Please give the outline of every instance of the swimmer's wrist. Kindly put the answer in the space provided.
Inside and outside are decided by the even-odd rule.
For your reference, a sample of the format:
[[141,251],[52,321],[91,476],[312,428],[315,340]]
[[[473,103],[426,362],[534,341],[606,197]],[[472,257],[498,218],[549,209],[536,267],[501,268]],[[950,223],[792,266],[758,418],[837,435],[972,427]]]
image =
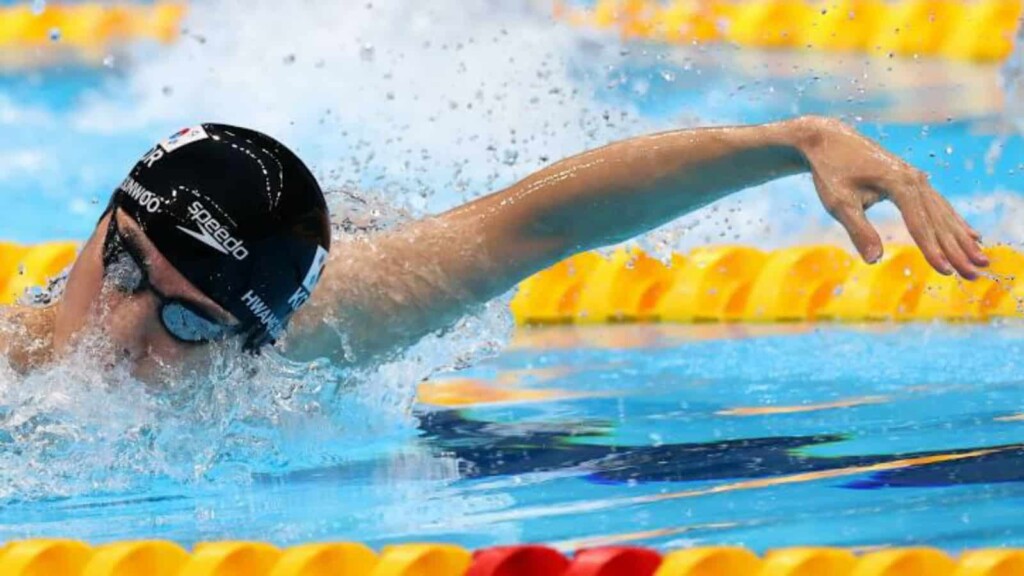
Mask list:
[[811,167],[805,152],[809,143],[815,139],[815,127],[808,122],[806,116],[794,119],[753,126],[744,132],[749,136],[743,136],[748,147],[759,149],[770,154],[773,178],[810,172]]
[[799,160],[802,165],[802,171],[807,172],[811,171],[811,164],[809,160],[810,152],[820,147],[834,135],[844,132],[848,132],[850,128],[841,121],[830,117],[807,115],[777,123],[777,125],[790,145],[799,153]]
[[774,144],[782,147],[788,151],[787,160],[793,170],[802,173],[811,171],[811,165],[808,156],[808,151],[819,145],[824,140],[827,133],[835,128],[837,121],[829,118],[813,116],[802,116],[767,125],[768,137]]

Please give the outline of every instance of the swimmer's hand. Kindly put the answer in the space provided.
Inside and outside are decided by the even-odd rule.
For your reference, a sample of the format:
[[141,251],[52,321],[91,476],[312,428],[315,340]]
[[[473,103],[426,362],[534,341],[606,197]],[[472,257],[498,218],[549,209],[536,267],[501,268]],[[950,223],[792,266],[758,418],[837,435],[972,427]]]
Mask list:
[[978,267],[987,266],[989,262],[979,245],[980,237],[930,184],[928,176],[839,121],[825,118],[807,117],[793,123],[800,135],[798,145],[810,168],[819,197],[830,214],[843,225],[862,257],[870,263],[882,258],[883,245],[878,233],[866,218],[865,209],[882,200],[891,200],[899,209],[910,233],[930,264],[941,273],[951,274],[955,271],[971,280],[978,276]]

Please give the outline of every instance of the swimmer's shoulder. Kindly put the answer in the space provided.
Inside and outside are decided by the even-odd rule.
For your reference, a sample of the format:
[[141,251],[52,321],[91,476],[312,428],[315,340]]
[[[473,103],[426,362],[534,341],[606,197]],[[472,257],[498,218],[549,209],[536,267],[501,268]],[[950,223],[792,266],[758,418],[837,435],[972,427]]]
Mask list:
[[20,372],[26,372],[47,363],[52,359],[56,306],[47,306],[43,307],[19,305],[0,307],[0,352],[6,357],[12,368]]

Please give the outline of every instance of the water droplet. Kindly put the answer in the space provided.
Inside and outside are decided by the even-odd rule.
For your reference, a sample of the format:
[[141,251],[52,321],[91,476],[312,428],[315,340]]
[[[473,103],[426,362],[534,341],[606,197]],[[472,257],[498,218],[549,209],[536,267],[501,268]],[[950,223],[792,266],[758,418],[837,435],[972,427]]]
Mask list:
[[49,40],[56,42],[61,39],[61,31],[59,28],[55,27],[50,29],[49,34]]
[[112,69],[115,65],[115,57],[112,55],[106,55],[103,60],[102,63],[104,67]]
[[41,14],[45,11],[46,7],[46,0],[33,0],[32,5],[32,13],[37,16]]
[[948,155],[952,155],[954,151],[953,147],[951,146],[947,146],[945,150],[946,154]]
[[518,159],[519,154],[518,151],[512,149],[508,149],[504,151],[503,158],[503,163],[510,166],[515,165]]
[[667,82],[673,82],[677,79],[675,73],[670,71],[664,70],[660,74],[663,79]]
[[371,44],[367,43],[362,46],[360,50],[360,56],[362,60],[368,62],[372,62],[375,58],[375,47]]
[[283,58],[283,62],[285,65],[289,65],[294,64],[296,60],[296,56],[293,54],[288,54]]

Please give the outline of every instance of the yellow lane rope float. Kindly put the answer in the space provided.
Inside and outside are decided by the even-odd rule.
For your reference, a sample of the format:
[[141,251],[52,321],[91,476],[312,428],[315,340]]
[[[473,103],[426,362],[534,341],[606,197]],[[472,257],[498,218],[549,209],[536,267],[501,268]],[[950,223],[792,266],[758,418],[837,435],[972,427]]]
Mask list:
[[938,549],[922,547],[875,550],[860,554],[842,548],[800,547],[773,550],[761,557],[742,547],[702,547],[662,553],[646,548],[630,546],[602,546],[578,550],[570,558],[557,548],[540,545],[500,546],[472,551],[449,544],[408,544],[385,546],[379,553],[360,543],[320,543],[300,545],[283,549],[261,542],[214,542],[197,544],[191,553],[175,543],[164,541],[140,541],[118,542],[94,547],[75,540],[36,540],[15,541],[0,549],[0,573],[9,576],[511,576],[1009,576],[1024,573],[1024,550],[996,549],[969,551],[955,558]]
[[77,254],[78,244],[73,242],[56,242],[27,246],[6,242],[0,242],[0,304],[9,304],[18,300],[29,288],[46,285],[49,279],[59,274],[73,262]]
[[186,9],[183,3],[169,1],[142,4],[104,4],[94,2],[47,5],[41,10],[34,10],[30,2],[0,7],[0,62],[10,67],[22,63],[28,64],[45,60],[48,54],[71,52],[81,60],[100,63],[113,45],[142,40],[148,40],[168,44],[178,39]]
[[836,52],[863,52],[881,56],[938,57],[977,62],[1001,61],[1011,55],[1022,10],[1022,0],[635,0],[599,0],[592,9],[572,8],[556,2],[556,15],[578,25],[619,30],[624,37],[683,43],[725,42],[745,47],[817,50]]
[[730,322],[970,320],[985,320],[998,317],[1024,317],[1024,268],[1024,255],[1004,245],[986,250],[992,262],[986,276],[972,283],[957,277],[942,276],[930,268],[916,246],[889,246],[883,260],[870,266],[835,246],[801,246],[766,252],[743,246],[702,247],[686,255],[673,255],[668,265],[634,249],[616,251],[609,257],[588,253],[571,258],[522,282],[510,306],[519,324],[582,323],[653,321],[682,323],[705,322]]
[[[608,255],[584,252],[522,281],[510,307],[519,324],[638,322],[692,323],[723,322],[870,321],[981,321],[1003,317],[1024,317],[1024,254],[1004,245],[985,249],[992,263],[982,278],[973,282],[935,273],[915,246],[888,246],[883,260],[871,266],[840,248],[827,245],[798,246],[767,252],[752,247],[723,245],[698,248],[688,254],[674,254],[664,262],[636,249],[618,249]],[[30,288],[44,285],[74,261],[78,246],[75,242],[55,242],[30,246],[0,242],[0,304],[14,303]]]

